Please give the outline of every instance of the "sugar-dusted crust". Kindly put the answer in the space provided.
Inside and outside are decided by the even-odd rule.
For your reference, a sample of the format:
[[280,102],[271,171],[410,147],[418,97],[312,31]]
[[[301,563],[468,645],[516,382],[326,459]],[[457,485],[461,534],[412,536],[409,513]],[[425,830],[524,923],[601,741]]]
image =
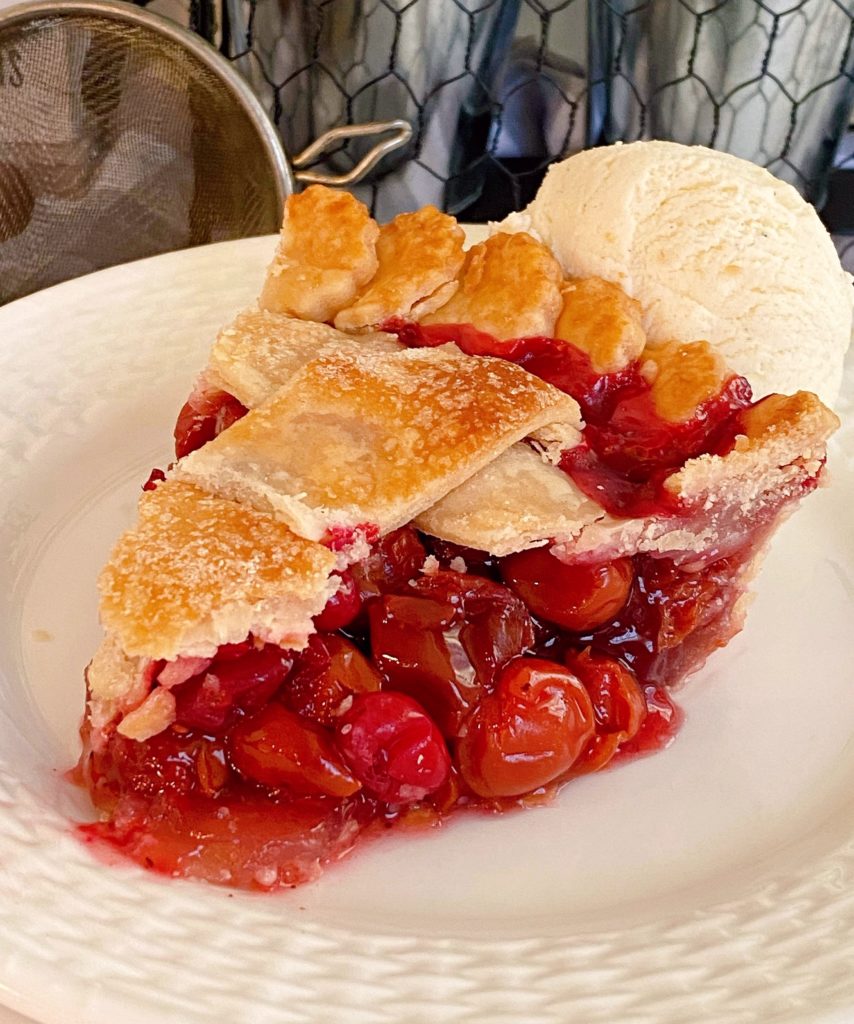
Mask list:
[[667,479],[666,487],[689,504],[731,501],[745,505],[790,479],[818,473],[825,457],[826,441],[840,425],[838,417],[810,392],[799,392],[792,396],[770,395],[741,415],[746,432],[737,439],[734,450],[725,457],[706,455],[691,460],[678,472]]
[[799,497],[805,484],[821,471],[827,438],[838,427],[838,419],[813,395],[803,392],[791,397],[770,396],[745,414],[745,435],[738,440],[733,451],[724,456],[705,455],[692,460],[666,480],[666,487],[690,509],[686,515],[623,519],[611,515],[581,493],[569,476],[535,456],[524,454],[519,444],[418,517],[417,524],[428,533],[453,542],[500,555],[554,541],[553,551],[565,561],[606,558],[643,552],[707,554],[730,549],[768,517],[775,517],[788,500]]
[[499,455],[495,460],[416,519],[414,524],[424,532],[454,543],[487,551],[500,556],[531,547],[541,546],[554,538],[568,539],[578,534],[586,523],[594,521],[604,515],[601,507],[583,495],[563,471],[546,463],[540,455],[525,443],[517,443]]
[[392,316],[407,316],[430,311],[445,303],[457,289],[456,278],[464,262],[463,244],[465,237],[455,218],[440,212],[433,206],[427,206],[415,212],[401,214],[380,228],[376,249],[379,266],[375,275],[353,304],[339,312],[335,318],[335,326],[345,330],[352,330],[375,325]]
[[319,322],[330,320],[341,309],[351,303],[358,292],[376,273],[378,262],[375,249],[379,228],[365,206],[348,193],[314,185],[286,200],[278,250],[268,270],[260,301],[263,308]]
[[594,370],[601,374],[614,372],[624,368],[639,358],[646,344],[646,337],[642,322],[643,316],[640,304],[626,294],[618,285],[600,278],[593,277],[568,280],[562,287],[562,307],[555,326],[554,336],[568,341],[589,355]]
[[402,347],[394,336],[382,333],[368,333],[353,337],[322,323],[317,323],[258,308],[250,308],[240,313],[231,325],[220,332],[211,352],[209,363],[204,375],[206,382],[232,394],[248,409],[260,404],[311,360],[321,355],[366,349],[388,352],[397,351]]
[[554,422],[578,423],[578,408],[573,399],[513,364],[502,360],[464,356],[454,345],[397,352],[326,355],[307,365],[270,399],[211,442],[179,462],[174,475],[220,495],[273,511],[299,535],[317,541],[334,531],[368,525],[382,533],[405,524],[532,431]]
[[510,234],[502,233],[472,247],[467,254],[458,289],[446,304],[420,319],[424,324],[470,324],[501,339],[540,335],[551,336],[562,304],[560,288],[562,277],[561,268],[548,249],[526,233]]
[[250,631],[266,641],[301,649],[313,628],[311,620],[323,607],[336,586],[330,575],[335,563],[334,555],[324,547],[299,538],[272,516],[217,498],[183,482],[168,481],[141,496],[137,526],[121,537],[99,579],[101,621],[128,658],[173,659],[180,655],[210,656],[222,644],[242,641]]
[[127,655],[115,634],[107,633],[86,670],[86,678],[88,695],[87,708],[87,720],[92,732],[93,744],[97,750],[109,725],[119,717],[137,706],[144,700],[151,683],[146,671],[151,662],[149,658]]
[[692,418],[700,405],[719,394],[726,378],[732,376],[722,357],[707,341],[673,342],[647,347],[643,353],[642,373],[651,382],[651,397],[657,414],[664,420],[678,422]]

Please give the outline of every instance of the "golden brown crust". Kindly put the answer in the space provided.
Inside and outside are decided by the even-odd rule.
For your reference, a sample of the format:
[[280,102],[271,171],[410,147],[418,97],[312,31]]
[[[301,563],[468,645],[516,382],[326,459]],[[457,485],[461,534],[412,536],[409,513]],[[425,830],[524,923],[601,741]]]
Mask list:
[[336,559],[328,549],[299,538],[273,517],[213,496],[185,483],[169,480],[140,498],[138,525],[121,537],[99,579],[101,620],[106,629],[116,637],[125,655],[171,660],[180,655],[210,656],[219,644],[242,641],[249,632],[284,646],[302,646],[312,628],[311,617],[321,610],[335,585],[328,580]]
[[739,451],[760,447],[773,438],[784,434],[804,448],[815,443],[816,439],[824,440],[840,427],[840,419],[811,392],[801,391],[789,396],[775,394],[769,395],[742,413],[741,420],[744,427],[744,436],[738,439],[736,446]]
[[459,289],[444,306],[422,318],[421,322],[437,324],[468,323],[501,339],[540,335],[551,336],[561,304],[560,286],[562,278],[561,268],[549,250],[528,234],[522,232],[513,234],[500,233],[475,246],[468,252],[461,276]]
[[326,325],[260,309],[249,309],[240,313],[232,324],[221,332],[213,347],[205,377],[207,382],[232,394],[248,409],[260,404],[312,359],[329,353],[374,349],[391,353],[403,348],[393,335],[379,333],[368,333],[353,337]]
[[668,477],[665,484],[669,491],[689,503],[731,501],[747,506],[765,492],[773,496],[775,486],[794,479],[817,475],[826,456],[826,441],[839,425],[839,419],[811,392],[799,392],[792,396],[770,395],[742,414],[746,434],[737,439],[734,449],[725,456],[704,455],[688,461],[682,469]]
[[464,356],[454,345],[430,349],[409,350],[390,355],[372,353],[327,355],[308,364],[267,402],[178,464],[175,474],[221,495],[274,511],[298,533],[316,541],[335,529],[371,524],[382,533],[406,523],[534,429],[555,422],[577,423],[578,409],[573,399],[513,364],[502,360]]
[[821,471],[827,438],[838,426],[838,419],[814,395],[803,392],[791,397],[771,396],[744,413],[747,433],[738,440],[733,451],[724,456],[706,455],[690,460],[666,481],[668,489],[694,511],[687,515],[620,519],[611,515],[580,492],[569,477],[517,444],[418,518],[415,524],[436,537],[500,555],[555,540],[554,552],[565,560],[613,557],[640,552],[703,552],[723,548],[736,541],[734,523],[749,531],[753,518],[765,509],[776,516],[787,499],[799,496],[805,484]]
[[563,304],[555,328],[555,337],[566,340],[589,355],[594,371],[602,374],[614,372],[624,368],[639,358],[646,344],[640,304],[625,293],[618,285],[600,278],[593,277],[575,279],[565,282],[561,291]]
[[690,342],[670,342],[662,345],[650,346],[644,351],[642,372],[651,382],[651,395],[656,412],[662,419],[672,422],[681,422],[692,418],[700,405],[719,394],[727,377],[731,375],[721,355],[706,341]]
[[314,185],[286,200],[278,250],[268,270],[260,302],[265,309],[319,322],[330,320],[341,309],[353,301],[360,288],[366,284],[377,270],[376,245],[379,229],[364,205],[348,193]]
[[525,443],[517,443],[502,453],[486,467],[416,518],[415,527],[441,539],[501,556],[531,547],[541,546],[551,539],[572,537],[579,533],[585,524],[603,516],[602,508],[583,495],[563,471],[545,462],[541,456]]
[[352,304],[339,312],[335,318],[335,326],[344,330],[352,330],[375,325],[394,315],[408,317],[416,306],[425,312],[431,298],[441,289],[439,304],[450,297],[447,287],[457,277],[464,260],[463,246],[465,235],[453,217],[439,212],[434,206],[427,206],[413,213],[404,213],[380,228],[376,249],[379,265],[376,274]]

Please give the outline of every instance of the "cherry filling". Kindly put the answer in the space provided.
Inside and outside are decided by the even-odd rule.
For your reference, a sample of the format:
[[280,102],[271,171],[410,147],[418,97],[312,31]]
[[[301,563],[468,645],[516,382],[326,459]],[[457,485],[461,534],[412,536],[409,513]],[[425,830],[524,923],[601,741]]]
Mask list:
[[634,517],[655,514],[678,515],[687,512],[662,486],[665,478],[691,458],[707,453],[729,451],[740,428],[739,413],[751,404],[751,389],[745,378],[734,375],[725,380],[717,394],[698,405],[690,419],[677,422],[666,420],[656,410],[650,382],[642,375],[639,361],[613,373],[601,374],[595,371],[588,355],[566,340],[544,337],[527,337],[502,341],[469,325],[420,325],[394,318],[382,325],[411,347],[430,347],[454,341],[466,354],[505,358],[570,394],[579,403],[585,423],[583,444],[564,453],[561,465],[582,491],[614,515]]
[[180,411],[174,430],[174,436],[176,457],[181,458],[200,448],[246,414],[248,410],[233,396],[221,390],[220,389],[198,389],[192,393]]
[[[425,537],[408,526],[379,541],[369,557],[344,574],[338,594],[316,620],[330,627],[315,634],[304,651],[295,653],[253,639],[221,647],[212,659],[184,659],[156,665],[157,680],[176,696],[177,720],[168,730],[141,743],[114,733],[94,748],[86,735],[78,774],[105,820],[80,828],[87,840],[103,842],[152,870],[234,886],[266,889],[305,881],[352,848],[360,834],[398,825],[434,824],[455,808],[505,809],[546,797],[568,780],[671,742],[680,718],[662,686],[691,672],[738,628],[733,609],[753,548],[748,546],[701,569],[679,567],[670,559],[639,556],[593,565],[566,565],[544,548],[500,559]],[[420,573],[428,550],[440,564],[432,574]]]

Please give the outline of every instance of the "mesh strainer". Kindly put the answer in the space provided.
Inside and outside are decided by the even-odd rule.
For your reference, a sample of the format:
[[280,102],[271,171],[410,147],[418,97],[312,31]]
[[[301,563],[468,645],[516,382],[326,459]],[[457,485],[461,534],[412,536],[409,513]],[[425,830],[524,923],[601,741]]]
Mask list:
[[[263,234],[277,230],[283,198],[294,190],[295,179],[341,185],[358,180],[386,153],[407,143],[412,129],[405,120],[334,128],[289,163],[272,125],[246,83],[216,50],[176,24],[128,4],[111,0],[55,1],[19,5],[0,15],[0,303],[95,269],[154,254],[213,241]],[[348,175],[327,175],[314,171],[293,172],[290,168],[308,165],[344,137],[377,134],[386,135]]]

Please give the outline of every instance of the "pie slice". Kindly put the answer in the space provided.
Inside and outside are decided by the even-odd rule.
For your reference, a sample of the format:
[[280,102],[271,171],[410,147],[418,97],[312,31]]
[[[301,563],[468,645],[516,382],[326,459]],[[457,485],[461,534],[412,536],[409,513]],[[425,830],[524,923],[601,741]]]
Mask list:
[[466,807],[499,810],[544,800],[573,778],[671,742],[680,720],[671,693],[742,627],[748,588],[774,529],[824,477],[825,444],[839,421],[812,393],[753,399],[749,385],[702,339],[648,344],[641,305],[610,280],[566,277],[548,248],[527,233],[499,234],[461,256],[457,224],[431,207],[379,229],[351,198],[312,188],[287,203],[281,244],[259,308],[244,312],[218,337],[199,384],[178,417],[175,465],[146,482],[137,525],[119,541],[101,577],[101,617],[107,635],[87,670],[89,696],[78,775],[103,817],[82,830],[157,872],[263,890],[305,881],[349,851],[361,835],[399,825],[433,824]]

